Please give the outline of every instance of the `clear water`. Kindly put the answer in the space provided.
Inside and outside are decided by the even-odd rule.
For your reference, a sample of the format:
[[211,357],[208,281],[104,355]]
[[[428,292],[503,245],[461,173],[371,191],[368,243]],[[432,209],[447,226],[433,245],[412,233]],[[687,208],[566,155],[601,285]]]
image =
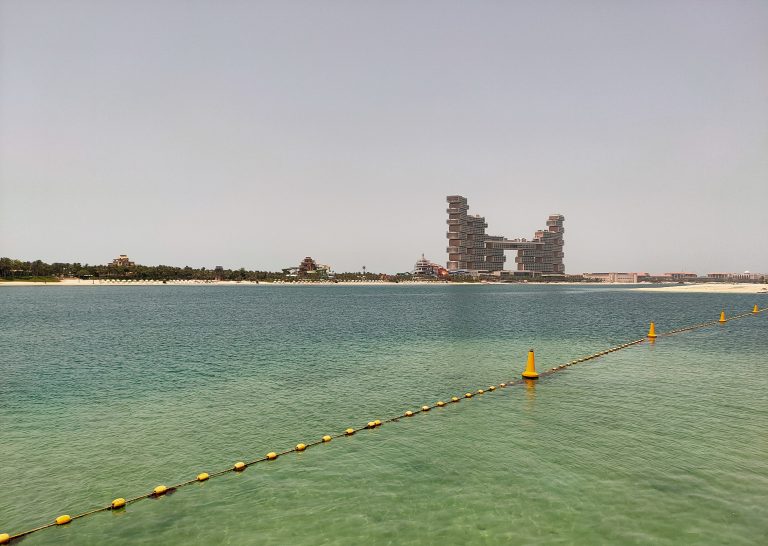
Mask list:
[[[155,485],[175,483],[333,433],[519,376],[529,347],[535,347],[540,370],[644,335],[652,318],[660,331],[716,318],[723,307],[729,315],[768,305],[767,296],[657,293],[573,286],[161,287],[17,287],[0,290],[0,532],[13,533],[125,497],[148,493]],[[768,313],[619,351],[541,380],[532,390],[522,386],[484,395],[247,469],[134,504],[123,511],[102,513],[28,536],[23,544],[451,544],[766,544],[768,540]]]

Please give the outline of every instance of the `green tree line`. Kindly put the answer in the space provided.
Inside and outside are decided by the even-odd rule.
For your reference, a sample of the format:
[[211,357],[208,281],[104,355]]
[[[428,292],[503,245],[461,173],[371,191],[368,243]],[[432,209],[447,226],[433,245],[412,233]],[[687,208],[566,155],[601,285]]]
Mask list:
[[[208,280],[241,281],[289,281],[315,279],[311,274],[305,277],[292,277],[283,272],[248,270],[244,268],[216,270],[203,267],[199,268],[170,266],[166,265],[149,266],[137,264],[132,266],[94,265],[76,263],[46,263],[40,260],[25,261],[2,257],[0,261],[0,278],[7,280],[29,280],[33,278],[62,278],[67,277],[109,279],[144,280]],[[334,277],[338,280],[378,280],[388,276],[375,273],[339,273]],[[397,278],[411,278],[406,275]]]

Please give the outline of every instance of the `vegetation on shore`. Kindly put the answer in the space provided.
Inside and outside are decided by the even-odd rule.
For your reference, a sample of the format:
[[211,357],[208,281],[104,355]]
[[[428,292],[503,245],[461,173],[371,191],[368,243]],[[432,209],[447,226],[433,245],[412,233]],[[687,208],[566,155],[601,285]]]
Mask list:
[[0,277],[0,282],[60,282],[60,278],[51,276],[31,276],[27,277]]
[[[206,268],[179,267],[165,265],[149,266],[137,264],[132,266],[102,265],[93,265],[77,263],[46,263],[40,260],[24,261],[4,257],[0,259],[0,281],[47,281],[54,282],[62,278],[141,280],[194,280],[211,281],[215,280],[230,281],[280,281],[289,282],[299,280],[330,280],[326,277],[310,273],[301,277],[292,276],[284,272],[249,270],[244,268],[219,270]],[[345,272],[335,274],[333,279],[339,281],[365,280],[369,281],[386,280],[393,282],[413,279],[410,274],[389,275],[374,273]]]
[[[49,264],[40,260],[25,261],[2,257],[0,261],[0,282],[56,282],[60,279],[67,278],[139,281],[214,281],[257,282],[335,281],[339,282],[358,281],[385,281],[394,283],[414,280],[468,283],[466,282],[481,282],[478,278],[467,275],[452,275],[446,278],[418,277],[405,272],[394,275],[366,272],[352,272],[334,273],[332,277],[322,272],[312,272],[298,276],[290,274],[287,270],[277,272],[244,269],[218,269],[182,267],[164,265],[150,266],[137,264],[129,266],[110,265],[93,265],[77,263],[63,263],[57,262]],[[516,282],[553,282],[547,280],[531,279],[522,279]],[[580,276],[570,276],[561,280],[582,280]]]

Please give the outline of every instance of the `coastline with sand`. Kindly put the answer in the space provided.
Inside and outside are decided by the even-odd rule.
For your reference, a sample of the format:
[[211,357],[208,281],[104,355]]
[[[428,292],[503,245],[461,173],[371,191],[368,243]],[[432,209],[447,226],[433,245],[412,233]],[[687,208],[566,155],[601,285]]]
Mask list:
[[[279,281],[217,281],[195,280],[139,280],[123,281],[119,280],[66,278],[56,282],[32,281],[0,282],[0,286],[131,286],[306,286],[395,286],[406,285],[410,286],[477,285],[524,284],[543,285],[548,283],[522,283],[476,282],[472,283],[429,281],[400,281],[396,282],[363,280],[357,281],[293,281],[289,282]],[[625,287],[644,292],[736,294],[768,294],[768,285],[752,283],[696,283],[680,285],[651,285],[600,283],[558,282],[551,285],[585,285],[599,287]]]

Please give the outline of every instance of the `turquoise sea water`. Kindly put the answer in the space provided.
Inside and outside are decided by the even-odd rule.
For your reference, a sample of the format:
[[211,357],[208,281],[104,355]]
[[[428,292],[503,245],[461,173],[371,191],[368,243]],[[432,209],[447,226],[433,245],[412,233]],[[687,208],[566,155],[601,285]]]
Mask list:
[[[155,485],[176,483],[321,437],[520,376],[528,348],[535,347],[540,370],[643,336],[652,318],[661,331],[716,318],[723,307],[729,315],[768,305],[767,295],[674,294],[598,287],[549,286],[49,287],[0,289],[0,532],[13,533],[122,498],[149,492]],[[617,352],[543,379],[532,389],[517,385],[281,458],[151,499],[36,533],[22,540],[25,546],[47,544],[764,544],[768,541],[768,312]]]

